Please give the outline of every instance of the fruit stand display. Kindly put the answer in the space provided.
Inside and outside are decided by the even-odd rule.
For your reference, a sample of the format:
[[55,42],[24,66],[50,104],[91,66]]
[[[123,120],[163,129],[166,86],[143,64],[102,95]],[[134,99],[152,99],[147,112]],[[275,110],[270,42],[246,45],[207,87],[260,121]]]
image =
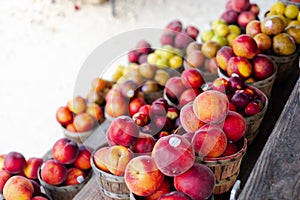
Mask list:
[[[285,120],[283,116],[278,119],[295,84],[299,88],[300,20],[299,8],[294,5],[286,5],[281,2],[274,3],[261,22],[258,18],[259,6],[246,0],[229,0],[224,13],[212,23],[212,29],[204,31],[201,36],[202,43],[197,41],[200,32],[195,26],[189,25],[184,27],[180,20],[174,20],[167,24],[159,40],[161,48],[154,48],[145,40],[141,40],[136,43],[136,48],[127,52],[128,66],[117,66],[110,80],[98,77],[91,81],[91,87],[86,96],[75,96],[56,110],[56,119],[64,137],[58,140],[44,158],[31,158],[27,160],[18,151],[0,155],[0,191],[6,200],[13,200],[23,197],[30,199],[156,199],[229,199],[230,191],[237,179],[248,189],[242,192],[241,198],[246,199],[250,196],[256,196],[251,193],[253,188],[260,184],[253,181],[255,177],[265,177],[259,173],[258,165],[264,165],[264,158],[274,150],[272,143],[278,145],[273,135],[267,140],[271,133],[276,134]],[[297,87],[291,97],[299,100],[299,92]],[[289,135],[292,130],[281,133],[286,143],[291,141],[283,135]],[[261,196],[266,197],[267,190],[263,187]],[[295,125],[296,118],[287,118]],[[286,106],[291,106],[294,101],[290,99]],[[292,155],[289,161],[294,162],[296,156]],[[261,157],[255,167],[254,166],[262,151]],[[285,155],[276,155],[280,159]],[[292,195],[287,192],[285,198]]]

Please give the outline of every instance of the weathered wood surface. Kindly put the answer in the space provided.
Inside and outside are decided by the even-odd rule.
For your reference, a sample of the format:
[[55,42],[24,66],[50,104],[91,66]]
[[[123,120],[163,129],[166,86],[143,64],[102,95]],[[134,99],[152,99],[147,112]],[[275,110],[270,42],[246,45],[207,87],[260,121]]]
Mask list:
[[[274,127],[296,83],[296,81],[298,86],[300,81],[298,78],[300,72],[298,68],[291,76],[289,80],[285,83],[274,86],[269,104],[268,110],[262,123],[260,131],[258,135],[254,141],[249,147],[241,165],[241,169],[238,178],[242,183],[242,187],[245,184],[258,158],[264,147],[266,142]],[[95,199],[104,199],[99,190],[96,180],[93,177],[82,190],[75,196],[74,200],[79,200],[86,199],[84,200]],[[106,142],[105,131],[109,124],[107,121],[101,125],[85,143],[86,144],[94,148],[96,148],[100,146]],[[230,191],[221,195],[215,195],[214,200],[229,200]],[[257,180],[252,183],[257,185]],[[281,140],[283,146],[285,141]],[[298,125],[298,130],[300,127],[300,123]],[[248,199],[248,198],[240,198],[243,199]],[[249,198],[252,199],[256,198]]]
[[259,158],[256,163],[254,168],[249,177],[246,184],[238,198],[242,200],[247,199],[254,199],[258,200],[261,199],[265,200],[266,199],[295,200],[300,199],[300,104],[299,99],[300,91],[300,83],[298,81],[293,91],[270,136]]

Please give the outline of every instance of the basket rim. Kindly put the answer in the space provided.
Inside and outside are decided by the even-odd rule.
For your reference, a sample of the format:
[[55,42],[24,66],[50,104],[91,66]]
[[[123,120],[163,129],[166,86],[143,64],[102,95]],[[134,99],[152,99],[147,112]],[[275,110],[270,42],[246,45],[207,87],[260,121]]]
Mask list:
[[218,165],[222,165],[230,163],[240,159],[245,155],[247,149],[247,145],[248,146],[246,137],[244,135],[243,140],[243,146],[239,151],[234,154],[227,156],[214,158],[210,158],[204,157],[201,161],[201,162],[209,165],[209,166]]

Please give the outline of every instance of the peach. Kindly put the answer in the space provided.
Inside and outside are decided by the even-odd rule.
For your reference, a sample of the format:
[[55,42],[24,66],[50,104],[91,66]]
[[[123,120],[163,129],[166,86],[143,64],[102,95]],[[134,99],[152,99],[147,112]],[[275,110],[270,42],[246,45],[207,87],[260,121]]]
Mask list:
[[5,154],[1,154],[0,157],[0,170],[4,169],[4,159],[6,155]]
[[129,80],[131,79],[127,80],[120,86],[120,90],[123,97],[128,98],[132,98],[137,95],[139,85],[133,80]]
[[234,40],[232,45],[233,51],[236,56],[245,57],[243,58],[251,59],[255,57],[258,54],[259,50],[257,45],[255,41],[252,37],[245,34],[241,34],[243,35],[240,35]]
[[252,12],[248,11],[244,11],[240,13],[237,20],[238,21],[238,25],[242,28],[246,28],[247,24],[256,19],[256,17]]
[[227,91],[229,87],[229,83],[228,80],[224,79],[226,78],[219,78],[221,77],[217,78],[213,81],[211,86],[213,90],[220,91],[218,92],[226,93],[226,91]]
[[53,158],[63,164],[71,164],[75,161],[77,157],[79,152],[79,148],[77,143],[74,141],[68,138],[61,138],[55,142],[52,148],[52,154]]
[[261,25],[259,20],[253,20],[247,24],[246,29],[246,34],[252,37],[253,37],[258,34],[261,33]]
[[190,200],[190,198],[186,195],[183,193],[179,191],[173,191],[166,194],[164,194],[157,200]]
[[181,94],[186,88],[181,77],[170,77],[166,83],[165,88],[165,92],[168,98],[170,98],[170,100],[176,104],[176,101],[177,103],[179,99]]
[[69,123],[66,127],[66,130],[70,132],[74,132],[73,133],[77,132],[77,131],[74,124],[72,122],[70,125]]
[[192,88],[190,89],[188,89],[183,92],[180,97],[179,102],[179,106],[181,107],[185,105],[190,102],[191,102],[201,93],[200,90]]
[[66,179],[65,181],[65,185],[73,185],[82,183],[86,177],[85,173],[81,170],[77,168],[69,168],[67,171]]
[[199,70],[195,68],[188,68],[182,72],[181,77],[183,83],[186,88],[193,88],[197,89],[201,88],[201,87],[205,82],[205,81],[200,71],[201,70]]
[[140,53],[143,54],[147,54],[151,52],[152,51],[150,43],[144,40],[140,40],[140,42],[139,40],[136,46],[136,50]]
[[150,117],[150,111],[151,105],[147,104],[146,104],[142,106],[141,106],[139,110],[139,112],[140,112]]
[[193,68],[199,68],[204,64],[205,58],[204,54],[202,53],[200,49],[198,50],[191,51],[188,55],[187,54],[186,61],[190,67],[191,66]]
[[220,18],[224,20],[226,20],[224,21],[228,24],[237,24],[237,20],[239,15],[238,12],[235,11],[230,9],[231,10],[227,10],[222,13]]
[[41,194],[41,187],[39,183],[37,181],[39,180],[29,179],[31,182],[34,188],[34,191],[32,196],[42,195]]
[[73,119],[73,115],[71,111],[68,108],[68,107],[63,106],[59,108],[58,109],[56,112],[56,120],[62,125],[66,125],[72,123]]
[[174,41],[174,47],[185,51],[185,50],[189,44],[190,43],[194,41],[188,34],[184,33],[181,32],[181,33],[176,34]]
[[133,152],[129,149],[126,147],[119,145],[115,145],[113,146],[112,146],[107,150],[105,158],[105,163],[108,170],[113,174],[117,176],[123,176],[125,172],[125,169],[128,163],[133,157]]
[[229,77],[233,75],[234,74],[236,74],[243,79],[247,79],[248,78],[252,75],[253,69],[252,65],[249,60],[243,57],[233,57],[229,59],[226,71]]
[[73,164],[74,164],[75,167],[82,170],[87,170],[91,168],[90,160],[92,149],[91,147],[84,145],[79,145],[79,153],[76,159]]
[[10,152],[5,156],[3,165],[6,171],[10,173],[11,174],[18,174],[22,172],[26,165],[26,161],[24,157],[21,153],[13,151],[11,152]]
[[253,13],[256,17],[258,17],[260,10],[259,6],[255,3],[250,3],[250,6],[248,10]]
[[140,133],[140,134],[135,144],[130,147],[131,150],[135,153],[142,153],[140,154],[147,153],[151,153],[154,146],[156,142],[155,138],[152,135],[144,133]]
[[74,118],[73,124],[74,124],[76,131],[81,132],[85,132],[90,130],[95,127],[96,121],[93,116],[92,116],[87,113],[78,113]]
[[235,53],[234,55],[232,47],[227,46],[223,46],[223,47],[220,48],[222,49],[219,49],[216,55],[217,62],[219,66],[222,70],[226,71],[227,66],[228,62],[228,61],[230,58],[235,56]]
[[171,183],[172,184],[170,180],[169,180],[165,177],[164,181],[163,182],[159,188],[153,193],[150,195],[145,197],[145,200],[155,200],[159,199],[160,196],[164,194],[166,194],[172,191],[172,187]]
[[171,32],[166,32],[161,35],[160,39],[160,43],[163,45],[173,45],[174,42],[175,34],[170,31]]
[[107,83],[106,82],[103,78],[97,77],[98,78],[94,78],[92,81],[91,85],[93,90],[99,92],[99,91],[103,91],[106,87]]
[[223,154],[227,146],[227,139],[225,134],[223,130],[219,126],[210,124],[207,124],[202,127],[197,131],[196,131],[192,140],[192,144],[196,153],[201,157],[211,157],[213,158],[218,157]]
[[191,144],[192,140],[192,139],[194,135],[194,132],[186,132],[182,134],[183,137],[187,139]]
[[264,33],[258,33],[258,34],[254,36],[254,40],[255,40],[260,51],[266,51],[270,49],[272,45],[272,40],[270,36]]
[[77,97],[74,97],[70,100],[67,102],[67,106],[70,111],[76,114],[77,114],[85,112],[87,104],[86,99],[80,96],[75,96]]
[[43,161],[43,159],[34,157],[32,157],[27,160],[26,168],[25,166],[23,173],[24,171],[25,176],[30,179],[37,179],[38,177],[38,173],[37,175],[39,167],[42,165]]
[[96,150],[94,154],[93,159],[94,162],[96,167],[105,172],[109,172],[108,168],[106,166],[106,155],[109,148],[110,147],[102,147],[97,150]]
[[41,168],[40,175],[43,181],[51,185],[58,185],[64,182],[66,178],[67,172],[67,168],[62,164],[56,160],[52,159],[48,160],[41,166]]
[[94,103],[91,103],[87,105],[86,113],[93,117],[96,120],[94,121],[102,122],[104,119],[104,113],[102,109],[98,104]]
[[109,116],[114,117],[122,116],[123,115],[127,115],[128,113],[128,108],[129,102],[124,97],[116,95],[109,95],[112,97],[108,97],[109,100],[107,101],[105,106],[105,110]]
[[182,22],[180,20],[174,19],[176,20],[173,20],[166,25],[166,29],[178,32],[181,32],[182,30]]
[[194,133],[196,131],[202,126],[205,124],[205,123],[199,120],[195,114],[193,108],[193,102],[190,102],[181,108],[180,120],[181,124],[185,131]]
[[158,168],[164,175],[171,176],[175,176],[183,173],[189,169],[193,164],[195,159],[195,155],[194,150],[191,144],[187,139],[180,135],[173,134],[160,138],[159,138],[154,147],[152,151],[152,156]]
[[210,90],[203,92],[196,97],[193,103],[193,109],[195,114],[199,120],[204,122],[205,123],[218,123],[222,122],[225,118],[228,112],[229,102],[227,97],[225,94],[218,91],[213,90]]
[[213,57],[213,58],[206,59],[204,67],[206,71],[213,74],[217,74],[218,70],[218,64],[216,58],[217,57]]
[[223,126],[223,130],[226,135],[228,140],[233,142],[237,141],[243,137],[246,130],[246,124],[245,120],[242,115],[241,115],[238,113],[233,111],[229,111],[227,116],[225,119]]
[[233,9],[235,11],[239,13],[243,11],[248,9],[250,5],[250,4],[249,0],[231,0],[230,5],[232,10]]
[[130,100],[129,105],[129,112],[130,116],[132,116],[139,111],[139,110],[142,106],[146,104],[145,100],[143,99],[145,98],[138,97],[136,98],[134,98]]
[[17,175],[12,177],[5,183],[3,190],[3,195],[6,200],[16,200],[18,199],[31,200],[34,190],[34,188],[30,180],[22,176]]
[[141,112],[139,112],[135,113],[132,117],[133,121],[139,126],[142,127],[146,125],[150,122],[150,120],[149,116],[148,116]]
[[124,176],[125,182],[130,191],[135,194],[141,196],[146,196],[150,195],[156,191],[162,184],[164,180],[164,175],[157,167],[155,163],[154,158],[148,155],[143,155],[134,158],[128,163],[125,170],[125,174]]
[[199,163],[195,163],[188,171],[180,175],[174,177],[174,185],[177,191],[183,192],[183,193],[187,195],[193,199],[207,199],[212,195],[214,188],[216,182],[214,174],[210,168],[204,165]]
[[234,154],[238,152],[238,149],[235,143],[229,143],[228,142],[227,147],[224,152],[221,156],[222,157],[229,156]]
[[253,75],[256,81],[257,80],[263,80],[273,75],[276,69],[274,61],[268,56],[263,54],[259,54],[252,60],[253,70]]
[[2,169],[1,171],[0,169],[0,193],[1,193],[3,192],[3,188],[5,184],[12,176],[12,175],[7,172],[6,171]]
[[106,133],[106,134],[108,141],[110,141],[114,144],[116,144],[126,146],[130,146],[134,144],[136,142],[139,135],[139,128],[131,118],[127,116],[119,116],[112,121]]
[[197,36],[199,35],[199,31],[195,26],[189,25],[184,29],[184,31],[185,33],[194,40],[196,40]]

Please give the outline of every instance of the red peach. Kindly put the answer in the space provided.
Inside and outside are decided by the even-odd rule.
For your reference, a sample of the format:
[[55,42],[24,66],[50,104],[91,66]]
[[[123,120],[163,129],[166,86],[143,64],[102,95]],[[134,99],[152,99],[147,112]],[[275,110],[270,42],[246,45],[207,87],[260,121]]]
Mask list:
[[72,122],[70,125],[69,123],[66,127],[66,130],[70,132],[74,132],[73,133],[77,132],[77,131],[74,124]]
[[176,120],[179,116],[180,115],[179,111],[180,113],[179,109],[176,108],[172,106],[169,106],[167,112],[166,116],[172,120]]
[[43,159],[34,157],[32,157],[27,160],[26,167],[25,166],[23,173],[24,171],[25,176],[30,179],[37,179],[38,177],[38,173],[37,175],[39,167],[42,165],[43,161]]
[[148,116],[141,112],[139,112],[135,113],[132,117],[133,120],[137,125],[141,127],[146,125],[148,124],[150,120],[149,116]]
[[248,59],[252,59],[253,58],[258,54],[259,50],[257,45],[255,41],[252,37],[245,34],[241,34],[243,35],[239,35],[233,42],[233,44],[232,46],[234,54],[237,56],[243,57]]
[[222,157],[229,156],[234,154],[238,152],[238,149],[235,143],[229,143],[228,142],[227,147],[224,152],[221,156]]
[[93,90],[97,92],[103,91],[106,87],[107,85],[107,80],[106,82],[103,78],[97,77],[93,79],[91,85]]
[[260,51],[266,51],[270,49],[272,45],[272,40],[270,36],[264,33],[258,33],[258,34],[254,36],[254,40],[255,40]]
[[140,42],[139,40],[136,46],[136,50],[141,54],[147,54],[151,52],[152,51],[150,43],[144,40],[140,40]]
[[180,20],[174,19],[176,20],[173,20],[166,25],[166,28],[173,31],[180,32],[182,31],[182,22]]
[[73,98],[67,102],[67,106],[69,110],[76,114],[83,113],[86,109],[86,105],[87,103],[85,98],[84,100],[84,98],[80,96],[77,96]]
[[245,113],[247,116],[251,116],[259,113],[260,111],[260,107],[257,102],[252,101],[250,102],[249,102],[247,106],[245,108]]
[[76,159],[73,164],[74,164],[75,167],[82,170],[87,170],[91,168],[90,160],[92,149],[92,148],[86,145],[79,145],[79,153]]
[[66,178],[67,172],[67,168],[62,164],[56,160],[52,159],[51,160],[47,160],[41,167],[41,174],[40,174],[43,181],[51,185],[58,185],[64,182]]
[[128,107],[129,103],[124,97],[116,95],[113,95],[111,94],[108,101],[107,101],[105,106],[105,110],[109,116],[114,117],[122,116],[123,115],[127,115],[128,111]]
[[140,55],[138,51],[136,50],[132,50],[128,52],[128,59],[130,63],[137,63],[139,58],[139,54]]
[[68,107],[63,106],[59,108],[56,112],[56,120],[62,125],[66,125],[72,123],[73,119],[73,115],[71,111],[68,108]]
[[190,25],[186,27],[184,31],[186,34],[194,40],[196,40],[196,39],[199,34],[199,30],[194,26]]
[[231,0],[230,5],[231,3],[231,8],[235,11],[239,13],[243,11],[248,9],[250,5],[250,4],[249,0]]
[[173,46],[175,35],[175,34],[170,31],[163,33],[160,38],[160,43],[163,45],[171,45]]
[[67,177],[66,175],[65,185],[74,185],[82,183],[86,177],[85,173],[81,170],[77,168],[69,168],[67,171]]
[[37,181],[39,180],[34,179],[36,180],[32,179],[29,179],[31,182],[34,188],[33,196],[41,195],[41,187],[39,183]]
[[227,66],[228,62],[228,61],[230,58],[235,56],[235,53],[234,55],[232,47],[227,46],[223,46],[223,47],[220,48],[222,49],[219,49],[216,55],[217,62],[219,66],[222,70],[226,71]]
[[221,77],[217,78],[212,82],[212,89],[223,93],[227,93],[225,92],[227,91],[229,87],[229,83],[228,80],[224,79],[226,78],[219,78]]
[[52,154],[53,158],[63,164],[71,164],[75,161],[77,157],[79,152],[79,148],[76,142],[70,139],[66,138],[61,138],[55,142],[52,148]]
[[181,107],[187,104],[188,103],[193,101],[201,92],[197,89],[191,88],[192,89],[188,89],[183,92],[180,97],[179,102],[179,106]]
[[198,50],[191,51],[188,55],[187,54],[186,61],[190,67],[191,66],[193,68],[199,68],[204,64],[205,58],[204,54],[202,53],[200,49]]
[[192,140],[192,143],[196,153],[201,157],[214,157],[212,158],[218,157],[223,154],[226,148],[227,144],[227,140],[226,136],[224,132],[219,126],[210,124],[208,124],[203,126],[197,131],[196,131]]
[[135,153],[142,153],[140,154],[147,153],[151,153],[154,146],[156,142],[155,138],[152,135],[144,133],[140,133],[139,137],[134,145],[129,148]]
[[182,72],[181,77],[183,83],[186,88],[192,88],[190,87],[197,89],[201,88],[201,87],[205,82],[205,81],[200,71],[201,70],[199,70],[195,68],[188,68]]
[[233,111],[229,111],[227,116],[225,119],[223,126],[223,130],[226,135],[228,140],[233,142],[237,141],[243,137],[246,129],[246,123],[244,118],[238,113]]
[[181,108],[180,120],[181,124],[185,131],[194,133],[196,131],[202,126],[205,124],[205,123],[199,120],[195,114],[193,108],[193,103],[191,102]]
[[3,188],[5,184],[12,176],[12,175],[7,172],[6,171],[2,169],[1,171],[0,169],[0,193],[1,193],[3,192]]
[[105,172],[109,172],[108,168],[106,166],[106,158],[107,152],[109,148],[110,147],[102,147],[97,150],[96,150],[94,154],[93,159],[94,162],[96,167]]
[[95,120],[99,122],[102,122],[104,119],[104,113],[102,109],[98,104],[94,103],[91,103],[87,105],[86,113],[93,117],[94,117]]
[[142,106],[146,104],[145,100],[143,99],[145,98],[138,97],[136,98],[134,98],[130,100],[129,105],[129,112],[130,116],[132,116],[139,111],[139,110]]
[[210,90],[203,92],[196,97],[193,103],[193,109],[195,114],[199,120],[204,122],[205,123],[218,123],[222,122],[225,118],[228,112],[229,102],[227,97],[225,94],[218,91],[213,90]]
[[141,106],[139,110],[139,112],[140,112],[148,116],[149,118],[150,116],[150,111],[151,105],[147,104],[146,104],[142,106]]
[[184,193],[193,199],[207,199],[212,195],[216,181],[215,176],[211,169],[204,165],[199,163],[195,163],[188,171],[180,175],[174,177],[174,185],[177,191],[183,192]]
[[12,177],[5,183],[3,190],[3,195],[6,200],[15,200],[19,199],[30,200],[32,197],[34,190],[34,188],[30,180],[22,176],[17,175]]
[[183,173],[189,169],[193,165],[195,157],[194,149],[189,141],[181,135],[171,134],[171,135],[160,138],[156,143],[152,151],[152,156],[159,170],[164,174],[168,176],[175,176]]
[[256,17],[252,12],[248,11],[244,11],[240,13],[237,20],[238,20],[238,23],[240,27],[245,28],[246,28],[247,24],[251,22],[251,21],[256,19]]
[[159,188],[153,193],[150,195],[145,197],[145,200],[155,200],[159,199],[159,198],[161,195],[166,194],[172,191],[172,186],[170,180],[169,181],[166,177],[163,182]]
[[181,94],[186,88],[181,77],[170,77],[166,83],[165,87],[165,91],[168,98],[173,102],[178,100]]
[[253,75],[256,81],[257,80],[263,80],[273,75],[276,69],[274,61],[268,56],[263,54],[259,54],[252,60],[253,70]]
[[166,194],[164,194],[157,200],[190,200],[190,198],[188,196],[181,192],[177,191],[173,191]]
[[73,124],[74,124],[76,131],[81,132],[89,131],[90,130],[95,126],[96,122],[96,121],[92,116],[87,113],[78,113],[74,118]]
[[246,34],[252,37],[253,37],[259,33],[261,33],[261,24],[259,20],[253,20],[249,22],[246,27]]
[[206,59],[205,64],[204,66],[206,71],[211,73],[213,74],[217,74],[218,70],[218,64],[216,58],[217,57],[212,57],[214,58],[210,58]]
[[10,173],[11,174],[18,174],[22,172],[26,165],[26,161],[24,157],[21,153],[13,151],[11,152],[10,152],[5,156],[3,165],[6,171]]
[[184,33],[180,32],[182,33],[177,33],[174,40],[174,47],[179,49],[185,51],[186,47],[187,49],[188,44],[194,41],[195,40],[188,35],[189,34]]
[[131,118],[127,116],[119,116],[112,121],[106,133],[107,139],[113,143],[119,145],[128,146],[132,145],[136,142],[139,135],[139,128]]
[[48,200],[48,199],[42,196],[35,196],[30,200]]
[[109,147],[108,151],[107,149],[105,160],[106,166],[111,173],[117,176],[123,176],[125,172],[125,169],[128,163],[133,157],[133,153],[131,150],[126,147],[119,145],[115,145],[110,147]]
[[141,196],[147,196],[155,192],[162,184],[164,180],[164,176],[157,167],[155,163],[154,158],[148,155],[144,155],[133,158],[129,163],[128,163],[125,170],[125,174],[124,176],[125,182],[130,191],[135,194]]
[[222,13],[220,18],[224,20],[226,20],[224,21],[228,24],[237,24],[238,14],[239,16],[238,12],[235,11],[231,9],[227,10]]
[[256,17],[258,17],[260,10],[259,6],[255,3],[250,3],[250,6],[248,10],[253,13]]
[[248,78],[252,75],[253,69],[253,67],[249,60],[243,57],[231,57],[228,62],[226,71],[229,77],[233,76],[233,74],[237,74],[240,78],[244,79],[244,80]]

